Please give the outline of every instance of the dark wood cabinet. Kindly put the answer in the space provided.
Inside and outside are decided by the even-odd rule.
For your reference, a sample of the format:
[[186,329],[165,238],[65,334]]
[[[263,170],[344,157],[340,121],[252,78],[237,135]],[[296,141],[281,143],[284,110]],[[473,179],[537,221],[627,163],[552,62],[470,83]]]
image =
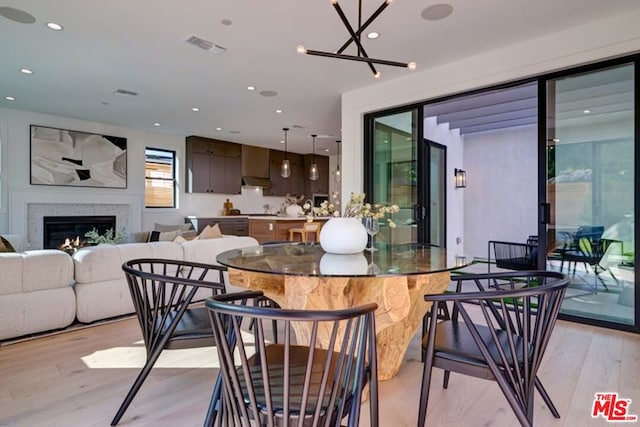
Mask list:
[[288,193],[292,195],[299,195],[304,194],[304,159],[303,155],[295,153],[287,153],[287,158],[290,160],[291,174],[290,178],[283,178],[280,174],[282,161],[285,157],[283,151],[275,150],[270,150],[269,157],[270,155],[270,177],[271,187],[263,189],[263,195],[268,196],[284,196]]
[[193,193],[207,193],[240,194],[241,190],[241,144],[194,136],[188,136],[186,140],[186,191]]
[[[304,187],[304,193],[306,198],[311,198],[313,194],[329,194],[329,157],[325,156],[308,154],[304,156],[304,168],[305,172]],[[314,156],[319,172],[319,179],[314,181],[309,179],[309,170],[314,159]]]
[[208,225],[215,226],[213,225],[218,224],[222,233],[230,235],[245,236],[249,236],[249,221],[247,217],[204,218],[194,217],[185,218],[185,223],[190,223],[195,230],[199,233]]

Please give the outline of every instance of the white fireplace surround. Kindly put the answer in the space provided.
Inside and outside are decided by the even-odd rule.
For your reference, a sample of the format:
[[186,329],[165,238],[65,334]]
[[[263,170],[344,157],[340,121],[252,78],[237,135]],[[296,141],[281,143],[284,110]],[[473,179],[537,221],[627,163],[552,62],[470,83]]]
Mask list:
[[[126,236],[140,230],[141,224],[142,210],[140,198],[136,196],[124,195],[102,195],[98,196],[85,194],[84,197],[69,197],[69,193],[60,194],[56,192],[34,191],[17,191],[10,194],[10,198],[13,214],[10,219],[11,229],[26,236],[28,247],[32,249],[41,249],[43,245],[43,216],[92,216],[97,215],[101,216],[112,215],[116,217],[116,227],[118,232],[124,227]],[[81,204],[78,199],[82,200]]]

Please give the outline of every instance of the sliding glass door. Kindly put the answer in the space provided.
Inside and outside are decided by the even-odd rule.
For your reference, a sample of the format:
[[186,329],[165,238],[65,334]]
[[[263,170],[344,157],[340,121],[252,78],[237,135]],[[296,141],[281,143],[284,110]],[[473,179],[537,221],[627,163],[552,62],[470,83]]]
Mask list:
[[446,247],[446,146],[422,138],[422,128],[418,121],[422,114],[422,109],[416,107],[366,116],[367,130],[365,153],[366,162],[365,173],[366,192],[372,196],[366,199],[374,203],[392,203],[400,206],[400,211],[392,217],[397,226],[392,229],[385,222],[381,222],[381,230],[376,237],[377,244],[398,243],[427,243]]
[[548,79],[546,86],[547,111],[546,136],[546,212],[547,268],[568,273],[571,277],[571,284],[561,310],[565,315],[632,326],[636,323],[635,314],[635,183],[635,68],[633,62],[594,71]]

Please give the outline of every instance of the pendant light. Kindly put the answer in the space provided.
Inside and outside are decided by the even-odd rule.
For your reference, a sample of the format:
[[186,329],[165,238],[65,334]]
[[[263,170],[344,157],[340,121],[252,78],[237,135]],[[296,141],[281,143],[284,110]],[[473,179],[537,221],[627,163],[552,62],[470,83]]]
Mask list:
[[318,167],[315,161],[315,139],[318,135],[314,134],[312,136],[311,134],[313,147],[312,156],[312,163],[310,167],[309,174],[309,179],[313,181],[318,180],[319,178],[319,174]]
[[340,169],[341,159],[341,149],[340,147],[341,141],[339,140],[336,141],[338,158],[337,161],[337,165],[336,170],[334,174],[334,181],[338,184],[341,180],[341,173]]
[[284,134],[284,139],[285,149],[284,160],[282,161],[280,175],[281,173],[281,177],[285,178],[289,178],[291,175],[291,169],[287,154],[287,133],[289,130],[289,128],[283,128]]

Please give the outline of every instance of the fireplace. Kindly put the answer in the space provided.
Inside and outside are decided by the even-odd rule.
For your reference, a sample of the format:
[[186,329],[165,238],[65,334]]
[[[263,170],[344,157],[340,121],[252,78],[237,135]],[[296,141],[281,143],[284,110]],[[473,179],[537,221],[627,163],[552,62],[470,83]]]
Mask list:
[[97,229],[99,234],[103,234],[110,228],[116,229],[116,216],[43,216],[43,249],[57,249],[65,244],[66,239],[74,241],[77,237],[79,241],[79,246],[83,246],[86,242],[85,233],[93,229]]

